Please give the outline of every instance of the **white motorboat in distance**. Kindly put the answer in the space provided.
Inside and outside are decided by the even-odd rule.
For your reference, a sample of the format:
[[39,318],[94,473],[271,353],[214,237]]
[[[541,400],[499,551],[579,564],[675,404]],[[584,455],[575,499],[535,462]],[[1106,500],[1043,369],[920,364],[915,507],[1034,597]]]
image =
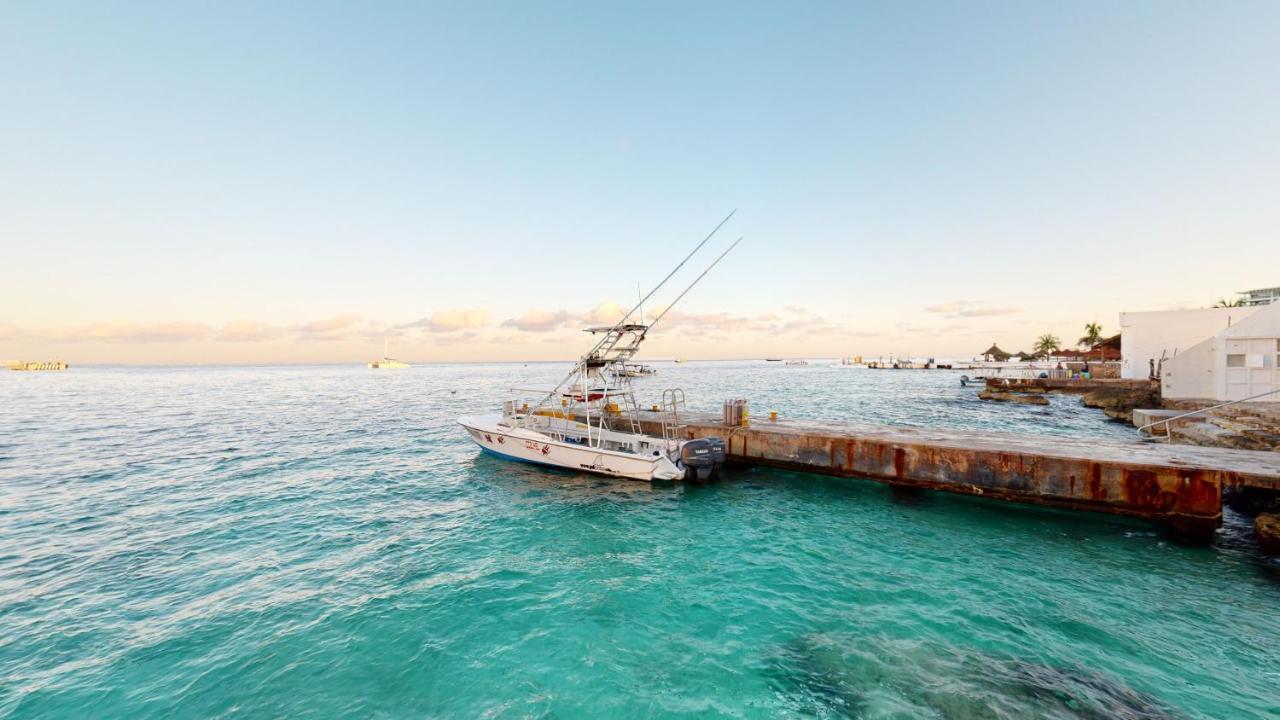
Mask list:
[[624,376],[633,378],[640,377],[644,377],[658,374],[657,370],[649,366],[640,364],[626,364],[621,367],[621,371]]

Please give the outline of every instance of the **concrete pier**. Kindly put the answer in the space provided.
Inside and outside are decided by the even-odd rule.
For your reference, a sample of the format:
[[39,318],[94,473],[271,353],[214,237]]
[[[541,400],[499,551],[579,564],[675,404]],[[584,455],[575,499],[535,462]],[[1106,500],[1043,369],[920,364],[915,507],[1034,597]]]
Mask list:
[[[727,439],[730,461],[847,477],[867,478],[897,486],[920,487],[1024,503],[1125,515],[1155,520],[1186,536],[1207,538],[1221,523],[1223,487],[1236,486],[1280,490],[1280,453],[1114,441],[782,419],[775,421],[753,417],[749,427],[725,428],[718,414],[680,413],[686,438],[715,436]],[[660,434],[659,415],[647,411],[641,415],[645,432]]]

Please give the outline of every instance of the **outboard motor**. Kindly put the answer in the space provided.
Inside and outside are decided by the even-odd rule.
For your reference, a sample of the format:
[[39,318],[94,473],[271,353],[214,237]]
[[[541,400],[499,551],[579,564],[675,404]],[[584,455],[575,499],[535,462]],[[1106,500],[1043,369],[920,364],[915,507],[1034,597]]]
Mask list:
[[723,440],[719,438],[703,438],[686,441],[681,447],[679,464],[686,469],[685,481],[706,481],[715,477],[727,458],[726,446]]

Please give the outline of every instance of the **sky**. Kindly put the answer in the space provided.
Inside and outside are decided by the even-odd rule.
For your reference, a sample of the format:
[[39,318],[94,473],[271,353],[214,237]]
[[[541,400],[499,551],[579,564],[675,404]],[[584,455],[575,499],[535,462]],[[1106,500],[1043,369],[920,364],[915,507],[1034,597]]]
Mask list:
[[745,240],[655,328],[641,357],[734,358],[906,355],[968,358],[996,341],[1009,350],[1028,349],[1042,332],[1073,343],[1090,321],[1117,332],[1119,312],[1205,306],[1249,288],[1280,284],[1280,2],[650,3],[0,2],[0,360],[60,358],[72,363],[230,363],[365,362],[384,353],[417,362],[573,359],[587,348],[580,326],[615,319],[733,209],[736,215],[647,309],[662,309],[734,238]]

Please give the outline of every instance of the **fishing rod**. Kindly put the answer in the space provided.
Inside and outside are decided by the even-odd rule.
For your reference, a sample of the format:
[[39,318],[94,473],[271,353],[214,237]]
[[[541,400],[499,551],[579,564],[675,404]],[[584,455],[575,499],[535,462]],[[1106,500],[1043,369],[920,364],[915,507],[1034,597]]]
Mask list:
[[650,323],[644,332],[646,334],[650,330],[690,291],[726,256],[744,239],[744,236],[740,236],[713,261],[688,287]]
[[[613,333],[617,332],[636,311],[671,279],[697,252],[703,248],[736,213],[736,207],[713,228],[711,232],[689,252],[674,269],[633,307],[605,332],[598,342],[583,356],[583,360],[595,356],[608,341]],[[551,400],[562,387],[574,378],[579,372],[580,361],[570,373],[559,383],[548,394],[536,407],[541,407]]]
[[[735,208],[672,270],[669,274],[611,327],[608,331],[615,331],[622,327],[631,316],[648,300],[655,294],[726,224],[737,212]],[[596,353],[608,339],[608,332],[584,357],[588,357]]]

